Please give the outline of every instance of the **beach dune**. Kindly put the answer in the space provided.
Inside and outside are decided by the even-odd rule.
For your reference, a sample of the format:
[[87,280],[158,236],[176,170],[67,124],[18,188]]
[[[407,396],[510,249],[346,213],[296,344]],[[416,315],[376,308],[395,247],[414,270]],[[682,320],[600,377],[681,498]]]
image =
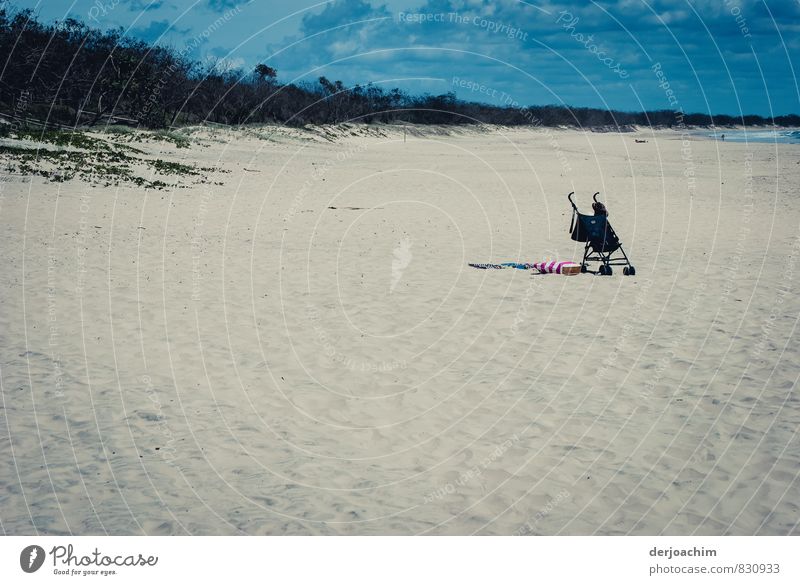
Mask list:
[[[193,129],[190,149],[152,141],[137,146],[150,155],[207,168],[205,181],[161,189],[7,175],[0,184],[0,382],[2,386],[0,425],[0,528],[10,534],[797,534],[800,517],[800,403],[797,396],[800,253],[800,150],[793,144],[722,143],[665,130],[619,134],[550,129],[431,129],[353,126],[322,132],[264,128],[227,130]],[[638,273],[632,277],[535,275],[523,270],[476,270],[467,263],[533,262],[552,259],[581,261],[582,247],[569,239],[570,191],[586,213],[597,190]]]

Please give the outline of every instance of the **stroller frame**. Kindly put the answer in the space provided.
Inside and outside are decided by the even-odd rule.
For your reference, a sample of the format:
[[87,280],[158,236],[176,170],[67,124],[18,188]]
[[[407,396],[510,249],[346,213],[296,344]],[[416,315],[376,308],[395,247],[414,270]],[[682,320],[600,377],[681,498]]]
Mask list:
[[[628,258],[616,233],[608,221],[607,215],[599,215],[589,216],[580,213],[572,198],[573,192],[567,195],[573,209],[570,233],[573,240],[580,242],[585,242],[584,253],[581,263],[581,272],[609,276],[613,274],[612,266],[624,266],[623,275],[632,276],[636,274],[635,269]],[[588,266],[589,262],[599,262],[600,265],[596,271],[589,270]],[[594,203],[598,203],[597,198],[600,192],[596,192],[593,196]]]

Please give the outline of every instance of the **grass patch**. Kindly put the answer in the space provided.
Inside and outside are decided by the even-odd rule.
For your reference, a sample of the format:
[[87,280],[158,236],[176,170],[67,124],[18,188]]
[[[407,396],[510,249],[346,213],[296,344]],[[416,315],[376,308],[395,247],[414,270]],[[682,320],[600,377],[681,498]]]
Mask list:
[[27,140],[46,143],[64,147],[72,147],[87,150],[96,150],[109,151],[114,147],[105,141],[90,136],[80,131],[50,130],[43,130],[31,128],[20,128],[15,133],[15,138],[23,140]]
[[[110,143],[77,133],[38,133],[28,139],[42,141],[45,136],[48,142],[61,146],[93,146],[92,151],[76,150],[52,150],[0,144],[0,157],[9,172],[30,176],[42,176],[53,182],[63,182],[78,177],[90,183],[116,184],[127,183],[151,189],[162,189],[171,185],[161,180],[148,180],[135,173],[134,168],[142,166],[158,174],[180,177],[189,176],[200,176],[202,172],[214,171],[214,168],[192,166],[160,159],[150,159],[131,156],[131,151],[142,152],[129,147]],[[200,183],[207,182],[205,177],[201,177]],[[30,135],[17,133],[17,137]],[[175,182],[174,186],[186,186]],[[97,147],[99,142],[104,147]]]
[[178,148],[189,148],[191,145],[191,141],[187,136],[173,131],[165,130],[159,130],[153,134],[154,137],[163,141],[169,142],[173,144]]
[[157,159],[150,162],[155,171],[164,174],[195,175],[201,174],[193,167],[179,163],[171,162],[160,159]]

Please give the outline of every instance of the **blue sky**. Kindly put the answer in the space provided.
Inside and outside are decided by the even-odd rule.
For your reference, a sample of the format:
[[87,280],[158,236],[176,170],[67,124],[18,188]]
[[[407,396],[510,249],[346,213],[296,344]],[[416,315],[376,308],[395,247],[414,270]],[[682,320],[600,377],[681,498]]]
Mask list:
[[72,16],[100,28],[123,27],[129,35],[183,49],[187,47],[195,58],[219,60],[220,67],[251,67],[263,61],[278,69],[281,82],[311,81],[322,75],[350,84],[371,83],[436,94],[455,91],[460,99],[494,103],[563,104],[580,107],[602,107],[632,111],[680,108],[687,112],[776,115],[800,112],[800,0],[626,0],[575,2],[500,0],[316,0],[16,0],[8,4],[17,8],[33,8],[45,22]]

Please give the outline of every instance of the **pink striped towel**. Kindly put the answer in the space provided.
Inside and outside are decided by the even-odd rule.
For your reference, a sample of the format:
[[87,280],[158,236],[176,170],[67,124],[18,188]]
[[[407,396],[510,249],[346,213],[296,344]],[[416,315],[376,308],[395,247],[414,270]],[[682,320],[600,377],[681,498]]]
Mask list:
[[572,276],[580,273],[580,265],[570,261],[545,261],[543,262],[532,263],[532,267],[542,273],[560,274]]

